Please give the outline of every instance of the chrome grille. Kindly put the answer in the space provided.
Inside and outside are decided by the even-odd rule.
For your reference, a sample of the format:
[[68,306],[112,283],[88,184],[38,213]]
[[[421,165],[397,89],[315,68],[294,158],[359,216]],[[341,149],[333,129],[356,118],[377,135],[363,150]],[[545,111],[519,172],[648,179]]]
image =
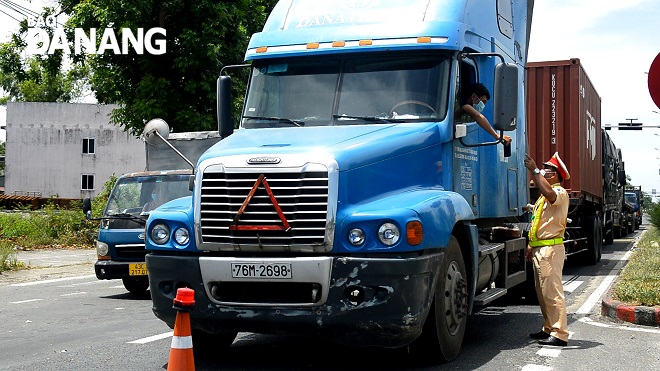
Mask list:
[[[200,224],[203,243],[238,245],[254,245],[264,247],[274,247],[304,245],[316,245],[324,243],[328,205],[328,172],[307,171],[286,173],[248,173],[204,172],[202,180],[200,212]],[[284,230],[285,225],[266,189],[267,184],[290,229]],[[254,193],[239,216],[239,211],[262,174],[266,182],[259,183]]]

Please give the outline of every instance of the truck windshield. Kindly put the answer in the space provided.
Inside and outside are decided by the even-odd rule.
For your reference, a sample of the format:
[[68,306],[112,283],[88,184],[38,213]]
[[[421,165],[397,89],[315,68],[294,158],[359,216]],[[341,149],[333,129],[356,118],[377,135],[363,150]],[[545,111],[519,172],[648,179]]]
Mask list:
[[440,121],[446,117],[448,100],[450,57],[439,54],[432,55],[406,52],[404,56],[381,55],[310,58],[303,58],[272,61],[254,61],[241,126],[245,128],[286,127],[369,124],[388,122],[427,121]]
[[112,216],[137,216],[141,214],[147,213],[166,202],[182,197],[191,195],[189,188],[189,175],[182,174],[170,175],[150,175],[130,177],[123,177],[119,178],[112,191],[109,197],[103,217]]
[[626,193],[625,196],[626,202],[633,204],[637,204],[637,195],[634,193]]

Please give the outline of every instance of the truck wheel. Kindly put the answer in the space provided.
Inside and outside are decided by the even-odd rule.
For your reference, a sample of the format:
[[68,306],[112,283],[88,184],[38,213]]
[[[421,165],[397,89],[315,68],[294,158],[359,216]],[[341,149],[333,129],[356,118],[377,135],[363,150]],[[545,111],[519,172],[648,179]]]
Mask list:
[[607,212],[605,218],[603,222],[603,231],[604,243],[605,245],[609,245],[613,243],[614,235],[613,216],[612,212]]
[[590,265],[594,265],[601,260],[603,239],[602,238],[602,229],[600,223],[600,219],[596,216],[588,216],[583,227],[585,230],[587,238],[587,250],[584,254],[585,262]]
[[123,284],[127,291],[133,294],[137,295],[141,295],[145,294],[149,286],[148,276],[140,276],[138,277],[132,277],[122,278]]
[[604,239],[604,243],[605,245],[609,245],[613,244],[614,234],[613,228],[605,232]]
[[237,336],[237,332],[224,333],[214,334],[208,333],[198,329],[193,329],[191,332],[193,347],[195,355],[206,356],[217,355],[220,350],[229,348],[232,344]]
[[425,358],[436,357],[439,353],[440,359],[435,358],[434,361],[448,362],[454,359],[459,354],[465,332],[467,317],[467,287],[465,263],[458,242],[455,237],[451,236],[444,256],[435,287],[434,300],[420,336],[411,346],[414,352],[418,352]]

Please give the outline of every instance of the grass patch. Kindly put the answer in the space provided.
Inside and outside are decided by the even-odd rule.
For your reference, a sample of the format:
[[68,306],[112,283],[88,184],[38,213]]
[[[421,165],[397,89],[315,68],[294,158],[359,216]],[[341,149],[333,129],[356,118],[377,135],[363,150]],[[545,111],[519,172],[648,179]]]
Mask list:
[[[0,211],[0,272],[10,270],[25,268],[25,265],[17,260],[16,250],[30,250],[44,248],[64,248],[68,247],[87,248],[93,248],[99,229],[99,220],[87,220],[82,211],[82,201],[72,203],[71,209],[60,209],[51,204],[45,206],[41,209],[36,211],[23,210],[19,211]],[[92,202],[92,218],[97,218],[101,216],[111,190],[118,178],[113,174],[105,184],[97,197]]]
[[17,260],[17,255],[15,250],[13,244],[8,241],[4,241],[0,240],[0,272],[4,271],[20,269],[25,267],[24,263]]
[[613,294],[614,299],[630,305],[655,306],[660,306],[660,233],[655,226],[649,225],[647,231],[637,243],[636,248],[633,252],[629,261],[621,272],[615,288]]
[[0,212],[0,272],[8,270],[15,270],[25,268],[25,265],[17,260],[16,250],[30,250],[48,248],[68,248],[72,247],[85,248],[94,248],[94,240],[98,233],[99,222],[93,221],[87,221],[82,211],[82,206],[77,210],[61,210],[49,205],[42,209],[35,211]]

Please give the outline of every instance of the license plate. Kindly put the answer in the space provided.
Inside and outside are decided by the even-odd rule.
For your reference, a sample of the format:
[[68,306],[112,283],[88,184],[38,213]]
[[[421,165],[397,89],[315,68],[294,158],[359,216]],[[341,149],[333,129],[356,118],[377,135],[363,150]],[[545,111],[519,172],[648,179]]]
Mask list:
[[141,276],[146,275],[148,274],[146,266],[146,263],[130,263],[129,266],[129,276]]
[[231,266],[232,274],[232,278],[243,278],[266,279],[292,279],[291,263],[232,263]]

